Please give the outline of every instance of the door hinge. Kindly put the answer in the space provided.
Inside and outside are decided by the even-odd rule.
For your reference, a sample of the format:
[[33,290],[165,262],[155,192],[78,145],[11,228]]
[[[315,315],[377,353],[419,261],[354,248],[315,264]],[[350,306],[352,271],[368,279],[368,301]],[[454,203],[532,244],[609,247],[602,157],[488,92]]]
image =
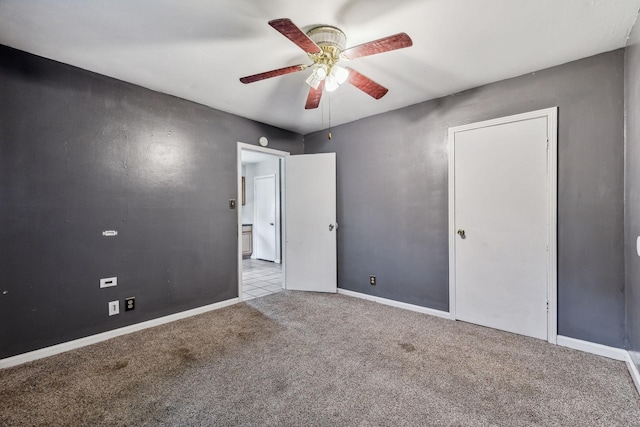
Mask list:
[[547,301],[546,304],[546,309],[548,313],[549,310],[549,301]]

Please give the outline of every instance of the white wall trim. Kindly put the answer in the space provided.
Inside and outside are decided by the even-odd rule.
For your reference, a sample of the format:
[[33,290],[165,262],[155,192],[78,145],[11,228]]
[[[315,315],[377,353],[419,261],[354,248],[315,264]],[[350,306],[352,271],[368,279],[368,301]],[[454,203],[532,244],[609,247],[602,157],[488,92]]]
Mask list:
[[557,110],[558,106],[540,110],[449,128],[448,133],[448,160],[449,164],[448,179],[448,195],[449,205],[448,209],[449,225],[449,309],[451,318],[456,319],[456,279],[455,250],[456,240],[455,217],[455,134],[469,130],[543,117],[547,117],[547,128],[548,148],[547,152],[548,194],[548,210],[549,232],[548,238],[549,246],[547,256],[548,263],[547,294],[548,305],[547,316],[547,341],[556,345],[557,335]]
[[639,394],[640,394],[640,374],[629,352],[621,348],[611,347],[599,344],[559,335],[557,337],[557,345],[597,355],[620,361],[625,362],[631,377]]
[[455,128],[449,128],[448,131],[448,224],[449,274],[449,311],[451,319],[456,320],[456,277],[455,254],[456,243],[455,238],[455,202],[454,204],[455,188],[454,178],[455,176],[455,146],[454,142],[455,138]]
[[637,368],[629,352],[626,352],[626,360],[627,367],[635,385],[638,392],[640,395],[640,373]]
[[557,337],[557,345],[585,352],[594,354],[616,360],[623,361],[627,361],[627,350],[603,345],[595,343],[559,335]]
[[24,363],[58,354],[108,340],[112,338],[128,334],[175,321],[183,319],[236,304],[241,301],[238,298],[231,299],[208,305],[173,314],[128,326],[116,329],[74,340],[37,350],[21,354],[0,360],[0,369],[16,366]]
[[557,316],[558,312],[557,293],[557,231],[558,217],[557,194],[558,178],[557,159],[558,143],[557,145],[558,125],[557,119],[558,113],[558,107],[554,107],[546,110],[540,110],[539,114],[546,113],[547,117],[547,122],[548,148],[547,152],[548,184],[548,195],[549,217],[548,240],[550,243],[548,249],[548,264],[549,268],[548,273],[547,298],[548,302],[547,327],[547,341],[556,345],[557,337]]
[[[151,320],[109,331],[25,353],[0,360],[0,369],[4,369],[90,345],[135,332],[230,306],[240,302],[239,297]],[[635,385],[640,395],[640,373],[628,352],[623,349],[612,347],[559,335],[557,339],[557,345],[625,362]],[[447,319],[454,320],[448,312],[396,301],[344,289],[338,287],[338,294],[367,300],[399,308]]]
[[348,290],[340,288],[338,288],[338,294],[364,299],[382,304],[413,311],[438,317],[447,319],[451,319],[450,313],[448,312],[438,310],[388,299],[383,298]]

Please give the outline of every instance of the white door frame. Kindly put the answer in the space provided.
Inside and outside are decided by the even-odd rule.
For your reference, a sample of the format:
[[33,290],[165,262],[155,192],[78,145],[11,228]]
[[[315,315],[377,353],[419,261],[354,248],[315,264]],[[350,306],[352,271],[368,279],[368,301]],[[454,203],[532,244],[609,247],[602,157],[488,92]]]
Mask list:
[[543,117],[547,118],[547,130],[548,142],[547,159],[548,205],[549,209],[548,214],[549,233],[547,294],[548,303],[547,318],[547,342],[557,344],[557,107],[520,114],[449,128],[448,135],[449,161],[448,186],[449,208],[449,312],[452,320],[456,319],[456,305],[455,296],[456,284],[455,245],[456,241],[455,216],[455,133],[464,131]]
[[[237,267],[238,275],[238,298],[243,301],[242,282],[242,210],[243,210],[241,201],[242,193],[242,151],[254,151],[272,155],[283,159],[291,154],[287,152],[240,142],[237,142],[237,191],[236,199],[237,221],[237,232],[238,246],[237,255],[238,263]],[[286,177],[286,169],[283,167],[280,174],[280,190],[281,199],[280,203],[284,205],[287,196],[283,190]],[[282,270],[286,269],[285,248],[286,242],[281,237],[281,254]],[[281,223],[285,225],[286,221],[284,209],[281,209]],[[283,287],[284,285],[285,276],[283,273]],[[283,227],[281,227],[281,235]]]

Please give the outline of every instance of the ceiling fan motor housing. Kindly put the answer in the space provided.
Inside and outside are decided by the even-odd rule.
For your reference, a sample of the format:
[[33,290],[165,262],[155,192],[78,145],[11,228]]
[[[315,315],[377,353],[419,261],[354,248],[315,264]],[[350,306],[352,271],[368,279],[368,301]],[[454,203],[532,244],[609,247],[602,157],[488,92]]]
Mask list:
[[322,53],[318,54],[309,54],[312,60],[317,63],[324,64],[330,67],[341,59],[340,55],[346,46],[346,35],[338,28],[330,26],[319,26],[310,30],[305,34],[312,40],[322,49]]

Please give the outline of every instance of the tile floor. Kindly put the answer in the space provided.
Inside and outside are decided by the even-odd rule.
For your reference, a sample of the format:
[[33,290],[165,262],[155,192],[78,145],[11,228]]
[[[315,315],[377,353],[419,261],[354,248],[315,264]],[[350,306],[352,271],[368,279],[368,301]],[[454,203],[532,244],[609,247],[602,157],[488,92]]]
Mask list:
[[281,291],[283,287],[282,265],[276,263],[248,258],[242,260],[242,280],[243,300],[249,300],[254,298],[263,296]]

